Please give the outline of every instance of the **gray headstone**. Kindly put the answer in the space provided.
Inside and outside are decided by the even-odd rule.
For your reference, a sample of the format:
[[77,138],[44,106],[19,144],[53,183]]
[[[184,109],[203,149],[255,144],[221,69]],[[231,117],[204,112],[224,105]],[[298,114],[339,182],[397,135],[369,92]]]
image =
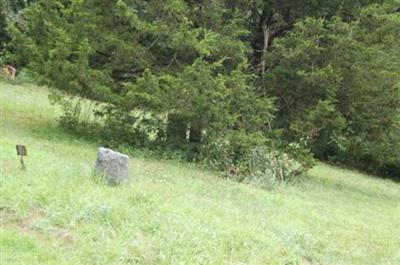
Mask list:
[[95,170],[96,174],[101,174],[105,176],[107,180],[109,185],[116,185],[121,183],[128,182],[130,177],[129,168],[129,156],[120,153],[106,148],[101,147],[98,151],[98,156],[96,161]]

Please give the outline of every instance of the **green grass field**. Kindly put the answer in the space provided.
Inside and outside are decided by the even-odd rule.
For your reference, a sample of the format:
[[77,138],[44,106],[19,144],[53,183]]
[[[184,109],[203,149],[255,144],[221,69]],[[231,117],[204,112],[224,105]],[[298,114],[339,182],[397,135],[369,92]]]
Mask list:
[[[98,145],[95,141],[78,139],[62,131],[56,124],[57,108],[49,104],[46,89],[33,86],[10,85],[0,82],[1,148],[0,168],[1,264],[74,264],[309,264],[400,264],[400,185],[388,180],[384,180],[321,164],[315,167],[304,181],[290,185],[280,185],[268,190],[219,178],[218,174],[198,169],[194,166],[171,161],[148,160],[140,157],[133,157],[131,163],[133,179],[130,185],[122,187],[109,187],[94,177],[92,173]],[[15,147],[18,142],[28,147],[27,171],[21,171]]]

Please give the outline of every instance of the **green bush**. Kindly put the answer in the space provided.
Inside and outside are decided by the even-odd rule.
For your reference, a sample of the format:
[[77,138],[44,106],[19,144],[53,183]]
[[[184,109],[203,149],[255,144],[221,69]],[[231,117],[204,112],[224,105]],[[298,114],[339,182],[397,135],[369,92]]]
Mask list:
[[232,132],[229,138],[221,138],[211,141],[203,151],[203,157],[207,164],[224,172],[225,176],[240,182],[254,182],[263,185],[268,185],[277,181],[289,181],[297,177],[305,174],[315,163],[311,152],[303,145],[296,143],[281,143],[277,146],[278,139],[271,140],[260,134],[248,134],[241,132]]
[[161,142],[165,134],[165,127],[161,117],[153,114],[139,111],[134,111],[128,112],[117,109],[107,111],[104,115],[104,124],[101,131],[100,137],[104,146],[114,146],[125,145],[133,147],[150,147],[156,142]]
[[94,101],[91,101],[78,97],[71,96],[53,89],[48,96],[51,104],[57,105],[61,108],[62,114],[57,119],[59,126],[67,131],[79,136],[98,140],[102,126],[103,122],[96,114],[101,107],[99,103]]
[[34,77],[27,69],[22,69],[18,74],[17,76],[17,80],[25,84],[36,84],[36,82]]
[[259,146],[249,151],[238,164],[239,172],[232,177],[238,180],[246,182],[254,182],[261,185],[268,185],[278,181],[289,181],[305,174],[308,168],[304,165],[291,157],[286,153],[279,150],[275,150],[265,146]]
[[[281,149],[265,146],[257,146],[257,147],[250,149],[237,164],[237,169],[238,169],[232,177],[237,180],[243,182],[251,182],[263,186],[267,186],[276,182],[285,182],[294,180],[299,177],[304,176],[309,169],[314,165],[314,160],[309,150],[304,149],[302,148],[295,151],[300,152],[295,156]],[[289,146],[294,145],[299,146],[296,144],[289,144]]]

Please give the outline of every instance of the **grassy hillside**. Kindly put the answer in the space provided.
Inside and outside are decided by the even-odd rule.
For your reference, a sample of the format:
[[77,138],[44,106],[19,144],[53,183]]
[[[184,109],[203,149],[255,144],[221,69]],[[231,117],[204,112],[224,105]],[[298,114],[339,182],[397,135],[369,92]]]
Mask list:
[[[383,180],[321,164],[314,168],[304,182],[296,185],[279,186],[271,190],[267,190],[222,179],[212,172],[201,171],[189,165],[168,161],[155,161],[134,157],[131,162],[133,182],[127,187],[109,187],[91,175],[98,144],[74,138],[58,129],[54,120],[58,110],[48,103],[46,89],[30,86],[19,86],[0,83],[1,105],[0,165],[1,264],[237,264],[400,264],[400,185],[390,181]],[[27,168],[26,172],[21,171],[15,148],[18,143],[26,144],[28,149]]]

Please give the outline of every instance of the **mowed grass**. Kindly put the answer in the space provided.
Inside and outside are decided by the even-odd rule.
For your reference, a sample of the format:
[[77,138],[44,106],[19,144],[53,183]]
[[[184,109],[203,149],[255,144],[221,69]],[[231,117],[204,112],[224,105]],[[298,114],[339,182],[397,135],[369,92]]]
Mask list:
[[[128,186],[110,187],[93,176],[92,171],[98,146],[97,142],[78,139],[60,130],[55,121],[59,110],[48,102],[46,89],[33,86],[22,86],[0,83],[0,113],[1,117],[0,162],[1,264],[181,264],[400,264],[400,184],[321,164],[311,170],[309,177],[298,184],[280,185],[268,190],[219,178],[217,173],[200,170],[193,166],[172,161],[156,161],[135,157],[131,159],[132,181]],[[27,145],[26,171],[21,171],[15,147],[19,143]]]

